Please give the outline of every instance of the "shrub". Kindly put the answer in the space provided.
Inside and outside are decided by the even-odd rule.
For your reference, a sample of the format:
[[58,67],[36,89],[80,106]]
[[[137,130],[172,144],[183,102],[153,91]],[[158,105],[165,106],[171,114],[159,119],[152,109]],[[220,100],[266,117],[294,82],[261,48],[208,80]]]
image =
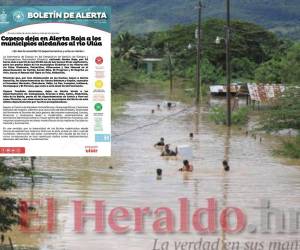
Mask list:
[[[220,106],[216,106],[211,109],[210,120],[214,121],[217,124],[221,124],[225,125],[227,121],[227,117],[226,110],[224,107]],[[232,124],[235,125],[242,125],[246,124],[248,120],[249,110],[247,107],[242,107],[236,111],[232,112]]]

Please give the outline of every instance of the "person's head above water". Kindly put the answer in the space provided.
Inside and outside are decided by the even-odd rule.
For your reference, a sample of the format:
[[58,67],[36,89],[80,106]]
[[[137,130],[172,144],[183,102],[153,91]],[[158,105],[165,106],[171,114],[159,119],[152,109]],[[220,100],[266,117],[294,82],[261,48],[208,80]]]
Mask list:
[[158,176],[161,176],[162,174],[162,169],[157,169],[156,171]]
[[184,166],[188,166],[189,165],[189,161],[188,160],[184,160],[183,163]]
[[164,139],[163,136],[162,138],[161,136],[160,141],[162,141],[163,143]]
[[228,165],[228,161],[227,160],[223,160],[223,167],[225,171],[229,171],[230,170],[230,166]]
[[194,134],[192,133],[189,134],[190,138],[193,138]]

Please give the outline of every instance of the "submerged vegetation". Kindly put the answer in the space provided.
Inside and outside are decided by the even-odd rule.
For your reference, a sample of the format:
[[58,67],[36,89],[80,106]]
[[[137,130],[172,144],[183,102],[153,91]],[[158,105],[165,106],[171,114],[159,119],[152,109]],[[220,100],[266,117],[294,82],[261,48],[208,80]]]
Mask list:
[[[242,107],[237,110],[232,112],[232,124],[235,125],[245,125],[247,122],[249,118],[249,113],[250,109],[247,107]],[[221,124],[225,125],[226,123],[226,110],[224,107],[220,106],[216,106],[212,108],[211,113],[209,117],[211,121],[215,122],[217,124]]]
[[295,137],[297,138],[290,138],[282,140],[282,145],[280,149],[275,150],[275,153],[282,156],[291,158],[296,159],[300,159],[300,136]]
[[261,119],[262,128],[268,131],[278,131],[284,129],[291,129],[300,130],[300,86],[294,87],[289,87],[283,95],[272,103],[268,110],[265,111]]
[[[262,113],[260,124],[262,129],[268,131],[268,132],[284,130],[285,129],[292,129],[299,132],[300,130],[300,85],[295,87],[290,87],[286,90],[285,94],[273,103],[269,109]],[[282,144],[280,149],[276,150],[276,153],[280,155],[292,158],[300,159],[300,136],[296,137],[291,137],[287,139],[282,139]]]

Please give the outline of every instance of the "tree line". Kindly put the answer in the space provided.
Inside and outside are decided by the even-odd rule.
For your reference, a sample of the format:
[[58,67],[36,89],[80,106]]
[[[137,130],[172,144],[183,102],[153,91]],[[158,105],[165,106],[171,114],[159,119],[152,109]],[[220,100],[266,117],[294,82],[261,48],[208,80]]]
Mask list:
[[[195,77],[196,71],[196,43],[195,34],[196,24],[189,25],[177,25],[169,30],[149,33],[142,35],[134,35],[127,32],[119,34],[113,41],[113,53],[112,78],[113,88],[116,89],[134,81],[137,75],[144,73],[144,67],[142,59],[148,57],[157,58],[161,58],[162,62],[158,65],[155,71],[147,77],[165,80],[168,78],[169,61],[168,57],[172,57],[172,66],[175,77],[186,79],[192,83]],[[233,81],[240,82],[249,82],[299,84],[300,76],[300,43],[288,40],[278,38],[275,34],[255,24],[236,20],[232,22],[231,37],[231,61]],[[210,19],[203,23],[202,30],[203,38],[201,42],[202,48],[201,73],[203,84],[208,84],[224,83],[226,65],[225,42],[221,41],[220,45],[215,43],[216,37],[220,37],[225,36],[225,21],[217,19]]]

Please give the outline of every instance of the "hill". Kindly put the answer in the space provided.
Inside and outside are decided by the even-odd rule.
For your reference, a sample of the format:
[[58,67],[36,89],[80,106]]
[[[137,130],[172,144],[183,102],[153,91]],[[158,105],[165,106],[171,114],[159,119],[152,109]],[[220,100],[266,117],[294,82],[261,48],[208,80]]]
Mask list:
[[[123,1],[117,0],[111,1],[108,0],[103,2],[112,6],[114,11],[114,31],[130,31],[134,33],[140,33],[165,29],[176,24],[186,24],[196,22],[197,18],[197,11],[195,8],[197,1],[191,0],[141,0],[137,1],[133,0],[127,0]],[[231,0],[232,18],[256,23],[274,31],[283,36],[300,39],[300,0]],[[203,0],[205,7],[203,11],[204,18],[225,18],[225,0]]]

